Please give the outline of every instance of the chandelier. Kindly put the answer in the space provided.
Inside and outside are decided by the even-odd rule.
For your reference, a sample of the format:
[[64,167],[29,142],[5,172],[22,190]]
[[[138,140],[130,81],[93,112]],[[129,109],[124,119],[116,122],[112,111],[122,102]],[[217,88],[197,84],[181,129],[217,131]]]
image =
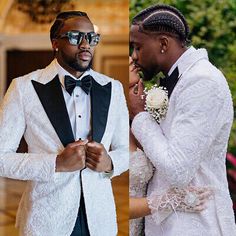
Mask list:
[[30,15],[31,18],[33,22],[44,24],[51,23],[55,18],[57,14],[63,10],[73,10],[74,8],[74,4],[70,2],[72,1],[70,0],[17,0],[18,8],[19,10],[24,12]]

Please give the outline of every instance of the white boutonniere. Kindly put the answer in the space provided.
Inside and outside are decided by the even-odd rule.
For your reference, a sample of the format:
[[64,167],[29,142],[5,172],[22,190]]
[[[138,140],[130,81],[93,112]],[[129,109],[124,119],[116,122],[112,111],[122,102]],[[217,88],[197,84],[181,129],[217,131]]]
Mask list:
[[145,89],[144,92],[146,96],[145,106],[145,110],[149,112],[152,117],[153,117],[159,124],[161,120],[165,118],[168,108],[168,91],[163,87],[159,87],[156,85],[155,85],[150,88],[152,89]]

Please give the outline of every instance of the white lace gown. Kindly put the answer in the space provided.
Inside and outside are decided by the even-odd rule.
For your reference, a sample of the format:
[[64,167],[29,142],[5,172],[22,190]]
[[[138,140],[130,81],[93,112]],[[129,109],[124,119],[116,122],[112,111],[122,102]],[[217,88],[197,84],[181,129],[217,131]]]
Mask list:
[[[153,167],[151,163],[140,149],[136,149],[138,150],[130,153],[130,170],[129,174],[130,178],[130,187],[129,191],[131,197],[146,197],[147,185],[153,174]],[[144,234],[144,218],[140,218],[136,219],[130,220],[130,236],[143,236]]]

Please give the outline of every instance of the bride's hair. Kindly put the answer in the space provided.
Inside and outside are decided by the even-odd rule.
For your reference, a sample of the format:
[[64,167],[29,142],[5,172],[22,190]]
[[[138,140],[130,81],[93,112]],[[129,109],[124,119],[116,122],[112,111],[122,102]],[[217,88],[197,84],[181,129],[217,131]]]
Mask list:
[[189,34],[189,27],[185,18],[180,11],[173,7],[168,5],[164,5],[160,4],[162,5],[155,5],[150,7],[143,10],[139,13],[133,18],[132,23],[134,25],[139,25],[139,30],[142,32],[162,32],[169,33],[173,35],[178,37],[182,43],[186,44],[190,42],[188,38]]

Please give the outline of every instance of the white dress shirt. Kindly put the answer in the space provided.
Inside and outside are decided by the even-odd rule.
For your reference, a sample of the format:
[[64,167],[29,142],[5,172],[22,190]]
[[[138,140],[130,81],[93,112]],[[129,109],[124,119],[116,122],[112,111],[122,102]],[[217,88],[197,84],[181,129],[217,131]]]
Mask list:
[[65,75],[69,75],[70,76],[76,80],[81,80],[84,76],[89,75],[89,70],[83,73],[81,77],[77,78],[75,77],[58,64],[57,60],[56,62],[56,66],[58,70],[59,79],[61,83],[64,97],[71,125],[74,136],[76,141],[81,139],[82,140],[87,139],[90,134],[91,126],[91,101],[90,94],[87,95],[81,88],[82,87],[76,86],[74,89],[71,95],[66,91],[64,81]]
[[[56,60],[56,65],[58,69],[58,73],[60,82],[61,82],[63,94],[69,116],[72,129],[75,139],[75,141],[80,140],[84,140],[88,138],[91,134],[91,99],[90,94],[86,94],[81,87],[77,86],[74,89],[71,95],[66,91],[65,87],[64,78],[65,80],[65,75],[69,75],[70,76],[76,80],[80,80],[85,76],[90,74],[90,70],[87,71],[83,73],[81,77],[77,78],[72,75],[62,67],[61,67],[57,61]],[[113,174],[113,169],[112,171],[104,172],[103,174],[108,177],[111,177]]]

